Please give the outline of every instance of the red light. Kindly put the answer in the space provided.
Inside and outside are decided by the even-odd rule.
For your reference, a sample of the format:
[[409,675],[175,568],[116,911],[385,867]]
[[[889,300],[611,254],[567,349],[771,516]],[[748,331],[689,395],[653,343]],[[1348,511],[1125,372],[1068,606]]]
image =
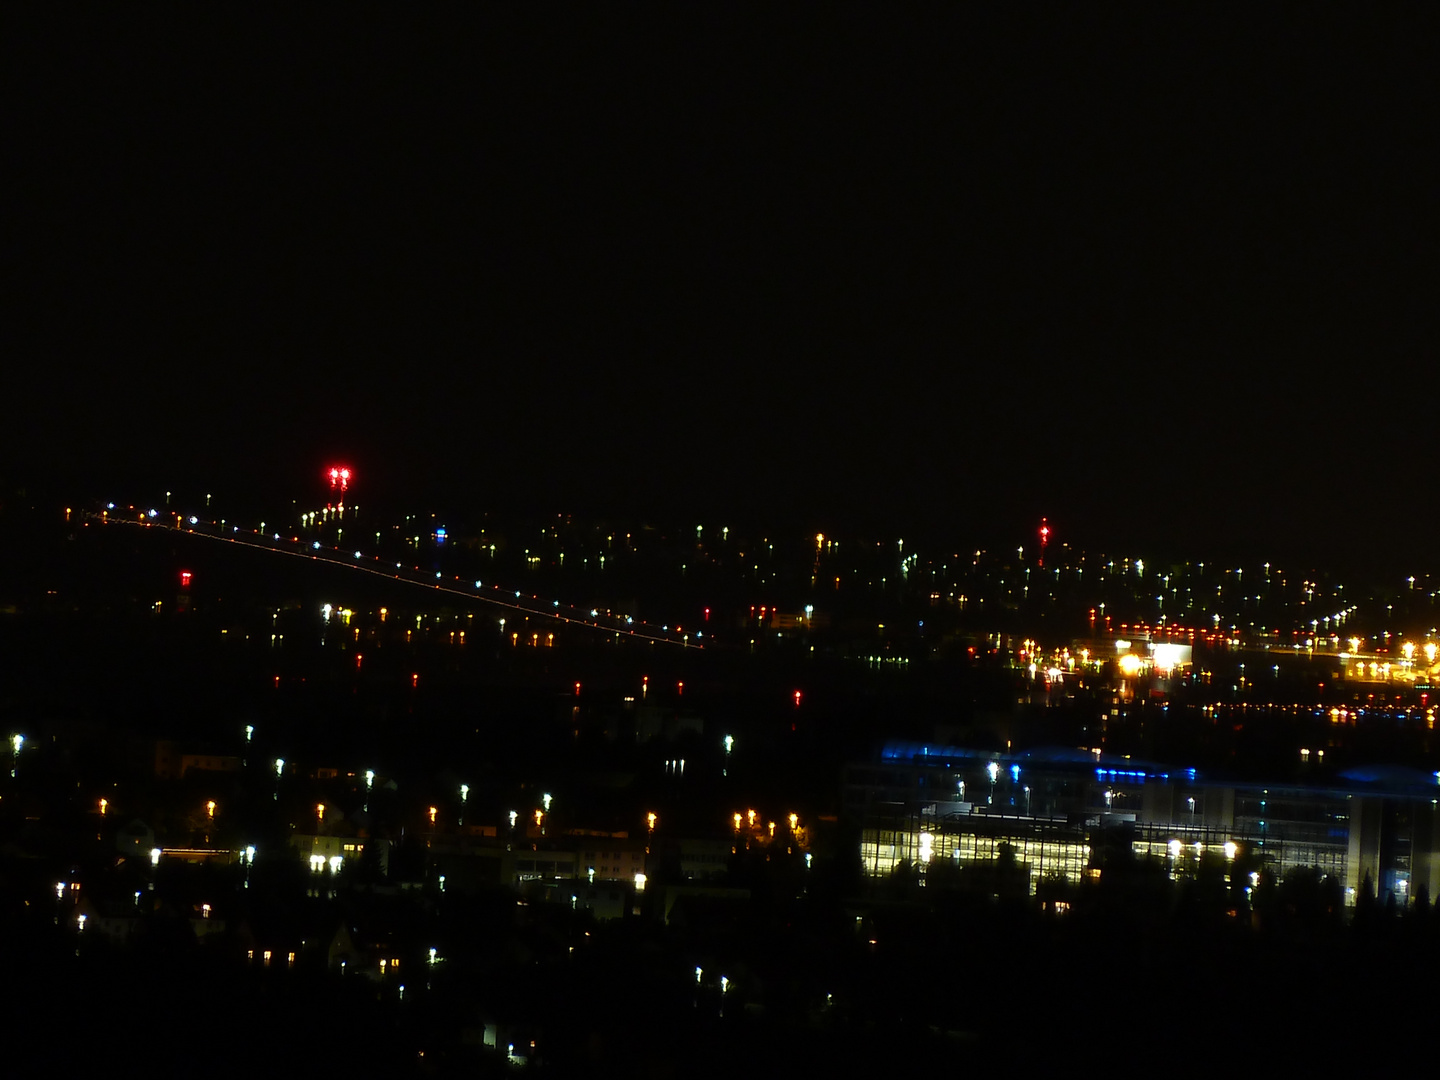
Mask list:
[[710,608],[706,607],[704,610],[704,617],[705,621],[708,621],[710,616]]
[[418,673],[414,673],[416,674],[412,674],[412,688],[417,687],[418,685]]
[[802,696],[802,692],[798,689],[794,691],[793,696],[796,707],[798,708],[800,704]]
[[181,588],[188,588],[191,583],[193,574],[190,571],[186,570],[180,572]]
[[677,685],[677,695],[683,694],[684,682],[680,681]]
[[579,681],[575,681],[574,687],[575,695],[579,697],[581,689],[581,684]]

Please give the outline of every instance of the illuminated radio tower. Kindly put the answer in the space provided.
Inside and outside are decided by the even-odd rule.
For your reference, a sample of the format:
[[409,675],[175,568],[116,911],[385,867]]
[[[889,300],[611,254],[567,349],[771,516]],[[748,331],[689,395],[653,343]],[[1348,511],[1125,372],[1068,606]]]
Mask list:
[[1040,552],[1038,566],[1043,567],[1044,557],[1050,531],[1047,518],[1042,517],[1042,522],[1039,529],[1040,545]]

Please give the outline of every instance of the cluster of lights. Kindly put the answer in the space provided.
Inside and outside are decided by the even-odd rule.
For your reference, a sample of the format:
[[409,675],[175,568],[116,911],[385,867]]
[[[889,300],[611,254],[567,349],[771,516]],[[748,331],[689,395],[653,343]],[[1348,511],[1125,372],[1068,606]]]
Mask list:
[[[514,603],[495,596],[475,596],[484,589],[480,580],[474,582],[474,593],[453,585],[433,584],[434,588],[524,613],[558,618],[563,622],[629,636],[659,643],[686,646],[691,645],[691,636],[699,640],[701,634],[685,634],[678,625],[672,633],[667,623],[657,629],[652,625],[642,621],[637,625],[632,615],[623,616],[624,629],[618,629],[599,620],[606,616],[622,618],[607,611],[603,616],[599,608],[590,608],[586,619],[586,611],[567,604],[563,609],[574,614],[559,614],[560,601],[552,601],[551,612],[528,604],[522,591],[514,590]],[[409,581],[398,574],[383,572],[368,566],[357,566],[352,560],[366,559],[362,550],[349,551],[350,559],[332,561],[394,580]],[[249,546],[256,546],[271,551],[278,550],[270,544],[261,545],[242,539],[239,526],[231,526],[231,535],[225,536],[217,531],[216,537]],[[323,552],[342,552],[338,547],[324,547],[320,541],[312,541],[309,546],[310,558],[326,558]],[[259,529],[247,534],[263,539],[267,536],[277,543],[283,539],[279,532],[266,533],[262,521]],[[141,524],[172,527],[155,520],[159,512],[152,509],[139,518]],[[347,469],[335,468],[335,481],[347,483],[352,474]],[[200,525],[217,526],[215,521],[204,522],[193,516],[188,520],[192,526]],[[107,513],[102,513],[99,520],[104,524],[111,523]],[[444,581],[443,573],[436,572],[433,581]],[[404,564],[396,562],[394,570],[405,571]],[[489,588],[496,593],[502,592],[500,585],[493,585]],[[544,604],[540,597],[532,595],[527,599]],[[421,573],[421,567],[409,567],[410,572]],[[180,528],[181,517],[177,514],[175,528]],[[301,543],[300,537],[290,537],[291,542]],[[375,555],[370,558],[378,563],[381,556]],[[461,580],[457,574],[452,580],[457,583]]]

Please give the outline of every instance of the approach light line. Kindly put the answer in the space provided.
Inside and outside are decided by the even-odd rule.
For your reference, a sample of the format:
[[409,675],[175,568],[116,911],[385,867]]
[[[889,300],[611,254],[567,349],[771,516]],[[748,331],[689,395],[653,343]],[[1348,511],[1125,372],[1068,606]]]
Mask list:
[[[327,553],[339,550],[332,547],[321,549],[296,551],[277,546],[278,541],[267,539],[256,530],[246,530],[245,534],[226,535],[222,532],[211,533],[197,530],[196,526],[183,527],[160,520],[133,520],[128,517],[105,517],[92,513],[86,516],[102,525],[125,524],[149,528],[161,528],[203,538],[219,540],[262,551],[322,562],[350,570],[364,572],[381,579],[448,593],[467,600],[615,635],[688,648],[704,649],[704,645],[628,627],[612,627],[580,617],[557,614],[555,610],[489,597],[430,580],[418,580],[403,576],[401,571],[383,571],[345,559],[332,557]],[[286,544],[303,543],[299,538],[282,538]],[[261,544],[247,537],[258,536],[267,541]],[[215,522],[196,523],[217,527]],[[573,605],[565,605],[572,611],[576,610]],[[408,572],[417,574],[418,568]],[[370,557],[378,561],[380,556]]]

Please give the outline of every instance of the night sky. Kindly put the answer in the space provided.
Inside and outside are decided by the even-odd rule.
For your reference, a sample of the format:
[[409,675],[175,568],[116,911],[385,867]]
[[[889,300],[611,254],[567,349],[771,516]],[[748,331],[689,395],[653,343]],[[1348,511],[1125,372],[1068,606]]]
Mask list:
[[1282,6],[1035,6],[1006,19],[805,6],[787,14],[707,4],[703,13],[608,5],[588,10],[379,12],[304,21],[172,8],[10,25],[0,42],[5,82],[5,419],[0,467],[9,473],[311,490],[324,461],[348,456],[375,492],[469,506],[637,514],[664,520],[771,520],[778,526],[1023,541],[1046,514],[1061,540],[1125,551],[1220,549],[1430,565],[1437,276],[1437,26],[1402,8]]

